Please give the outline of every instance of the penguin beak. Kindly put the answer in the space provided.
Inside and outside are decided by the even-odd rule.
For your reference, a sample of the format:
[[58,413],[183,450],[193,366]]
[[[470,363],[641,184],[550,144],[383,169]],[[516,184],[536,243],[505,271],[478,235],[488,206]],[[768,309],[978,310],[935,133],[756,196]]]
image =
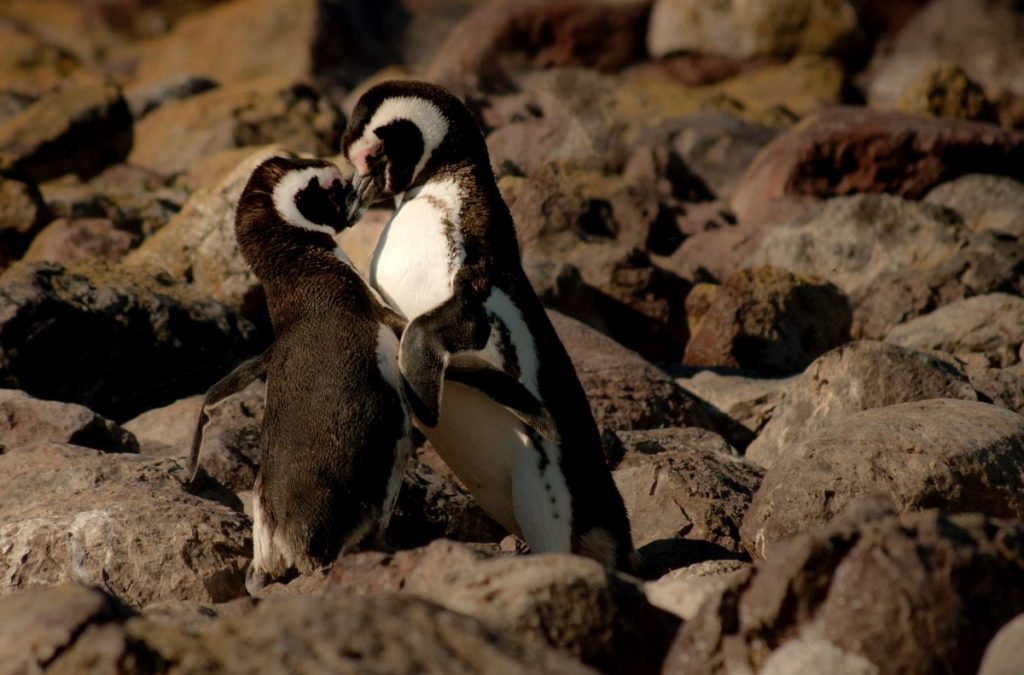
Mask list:
[[366,209],[376,201],[380,192],[377,181],[373,175],[369,173],[363,174],[356,174],[353,179],[351,195],[347,216],[350,223],[358,219]]

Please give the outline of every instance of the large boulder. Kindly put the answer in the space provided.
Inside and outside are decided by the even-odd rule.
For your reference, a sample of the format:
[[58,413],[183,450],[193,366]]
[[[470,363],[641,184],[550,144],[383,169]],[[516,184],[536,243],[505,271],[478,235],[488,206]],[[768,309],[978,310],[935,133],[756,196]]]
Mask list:
[[761,56],[791,56],[802,53],[840,53],[848,50],[859,37],[858,4],[847,0],[832,2],[821,0],[775,0],[750,4],[739,1],[709,3],[698,0],[656,0],[651,11],[647,41],[650,54],[659,57],[680,51],[717,54],[738,58]]
[[952,303],[894,328],[886,338],[887,342],[911,348],[940,350],[977,362],[998,367],[1012,366],[1022,361],[1022,349],[1024,345],[1024,298],[1003,293],[993,293]]
[[125,453],[109,454],[78,446],[42,442],[0,454],[3,500],[0,507],[0,594],[72,580],[104,587],[128,604],[137,607],[165,599],[225,601],[245,594],[244,575],[250,552],[249,519],[225,506],[185,493],[180,484],[181,463]]
[[788,374],[800,371],[818,355],[849,340],[851,312],[847,298],[836,286],[821,279],[801,276],[774,267],[759,267],[743,270],[726,279],[720,287],[705,290],[711,300],[699,308],[688,298],[687,307],[690,318],[698,323],[684,353],[683,363],[692,366],[743,368],[774,374]]
[[972,401],[978,399],[975,390],[968,378],[954,366],[930,354],[876,341],[856,341],[833,350],[816,359],[800,377],[789,385],[784,398],[763,430],[746,450],[746,458],[762,466],[770,467],[792,447],[815,432],[859,411],[907,402],[939,398],[952,398]]
[[933,511],[895,516],[874,505],[872,513],[867,507],[824,529],[801,535],[707,601],[681,631],[665,661],[664,674],[756,672],[777,674],[828,672],[846,675],[877,673],[975,673],[986,644],[1002,625],[1024,609],[1024,565],[1024,529],[1019,523],[987,519],[978,515],[952,517]]
[[236,363],[259,349],[261,336],[251,323],[219,303],[202,296],[186,284],[140,270],[91,263],[66,267],[41,263],[19,263],[0,276],[0,381],[4,387],[21,389],[34,396],[83,404],[113,420],[125,420],[150,408],[205,389]]
[[664,373],[635,353],[616,343],[611,339],[575,320],[551,311],[549,316],[573,363],[599,426],[614,429],[645,429],[682,426],[695,426],[713,428],[707,414],[695,399]]
[[80,405],[38,399],[18,390],[0,389],[0,438],[5,448],[12,449],[42,441],[69,444],[92,448],[108,452],[139,452],[139,443],[130,431]]
[[1024,136],[982,123],[921,117],[893,112],[876,111],[865,108],[839,107],[818,112],[774,140],[762,150],[732,194],[731,203],[740,221],[754,217],[771,201],[850,195],[861,192],[887,192],[911,199],[923,197],[934,186],[965,174],[982,172],[1019,178],[1024,177]]
[[1007,177],[987,174],[970,174],[939,185],[930,191],[924,198],[925,202],[944,206],[957,212],[969,227],[977,231],[989,230],[1024,237],[1024,183]]
[[86,177],[94,175],[107,166],[126,158],[132,144],[132,116],[119,89],[112,85],[87,83],[79,86],[71,84],[46,95],[14,116],[0,122],[0,152],[12,156],[14,166],[39,183],[71,172]]
[[1020,497],[1024,482],[1020,467],[1024,459],[1024,417],[986,403],[949,399],[935,399],[871,409],[836,420],[792,446],[772,464],[748,510],[741,529],[744,546],[756,558],[771,557],[783,542],[810,528],[826,523],[855,498],[874,493],[886,494],[901,512],[938,507],[948,512],[978,512],[995,517],[1024,518],[1024,502]]

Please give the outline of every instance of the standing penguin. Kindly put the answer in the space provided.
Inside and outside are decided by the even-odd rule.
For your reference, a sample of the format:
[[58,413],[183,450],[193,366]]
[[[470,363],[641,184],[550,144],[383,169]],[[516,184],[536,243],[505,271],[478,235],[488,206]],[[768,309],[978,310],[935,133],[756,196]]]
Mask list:
[[[423,82],[386,82],[366,91],[357,104],[343,141],[343,150],[357,171],[354,181],[359,207],[394,196],[397,210],[380,237],[371,265],[371,284],[408,322],[399,351],[399,364],[408,401],[431,443],[491,516],[512,532],[522,536],[534,552],[576,552],[620,569],[632,570],[634,555],[627,512],[605,461],[597,426],[571,361],[521,267],[513,221],[497,187],[481,131],[466,107],[446,90]],[[469,356],[483,359],[518,380],[541,404],[555,431],[547,433],[489,400],[477,387],[445,380],[446,370]]]
[[[263,285],[276,339],[265,353],[242,364],[208,392],[205,404],[214,403],[266,373],[267,398],[261,434],[261,460],[253,491],[254,555],[245,583],[251,593],[294,568],[303,574],[330,564],[341,551],[359,542],[372,528],[385,526],[398,492],[405,462],[411,450],[411,423],[401,393],[397,361],[402,320],[382,304],[330,235],[345,226],[350,188],[337,167],[325,161],[274,157],[257,166],[241,195],[236,214],[236,234],[242,256]],[[205,415],[204,407],[189,463],[194,478]]]

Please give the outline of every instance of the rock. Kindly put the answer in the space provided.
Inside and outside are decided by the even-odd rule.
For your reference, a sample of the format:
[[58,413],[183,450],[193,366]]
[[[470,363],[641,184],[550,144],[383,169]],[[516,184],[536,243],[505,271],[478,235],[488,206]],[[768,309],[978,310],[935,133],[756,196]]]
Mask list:
[[690,394],[678,386],[666,375],[634,353],[597,332],[572,319],[551,311],[549,316],[572,361],[590,404],[599,428],[606,427],[616,430],[643,429],[683,426],[713,427],[705,412]]
[[767,232],[749,260],[751,264],[779,266],[800,274],[808,274],[828,278],[848,293],[855,293],[881,275],[906,269],[929,269],[949,260],[967,244],[969,232],[957,214],[945,208],[913,202],[887,195],[864,194],[827,200],[817,210],[785,226],[774,228]]
[[453,477],[449,471],[438,471],[416,457],[407,465],[393,514],[386,532],[386,538],[389,544],[403,549],[424,546],[437,539],[446,539],[469,542],[499,542],[507,532],[488,516],[468,492]]
[[34,398],[21,391],[8,389],[0,389],[0,435],[3,439],[3,443],[9,450],[41,441],[71,444],[111,452],[137,453],[139,449],[138,441],[128,430],[82,406]]
[[1024,592],[1021,588],[1024,530],[1020,523],[986,519],[980,515],[955,516],[929,511],[896,516],[884,513],[848,517],[820,531],[802,534],[707,601],[676,638],[662,671],[667,674],[746,672],[807,673],[828,671],[845,674],[884,673],[975,672],[987,642],[1004,623],[1024,608]]
[[48,213],[37,186],[33,183],[0,172],[0,269],[21,257],[32,239],[44,225]]
[[[197,394],[158,408],[151,409],[124,423],[123,427],[132,433],[138,439],[142,452],[146,454],[168,454],[174,457],[187,457],[197,420],[201,411],[203,395]],[[212,429],[212,424],[208,422],[207,430]],[[216,412],[216,407],[210,413]]]
[[169,33],[141,43],[137,50],[138,65],[132,85],[133,89],[145,89],[181,80],[183,76],[201,77],[224,84],[269,77],[295,81],[318,76],[339,78],[344,81],[359,81],[386,63],[389,57],[375,39],[372,29],[360,24],[364,10],[359,4],[341,4],[320,0],[242,0],[222,3],[205,11],[193,13],[179,21]]
[[708,4],[695,0],[655,0],[651,12],[647,42],[650,55],[658,57],[681,51],[716,54],[739,58],[769,55],[786,57],[802,53],[828,54],[846,52],[858,37],[859,27],[857,5],[848,1],[828,2],[817,0],[779,0],[748,5],[738,2]]
[[985,400],[1024,416],[1024,364],[1019,363],[1009,368],[967,367],[967,373],[973,387],[977,390],[980,400]]
[[540,648],[551,646],[606,673],[658,673],[665,649],[679,626],[675,617],[648,604],[641,590],[623,578],[608,573],[595,561],[565,554],[546,554],[479,560],[468,566],[439,571],[440,579],[422,583],[416,574],[410,576],[405,591],[432,600],[451,610],[473,617],[500,634],[513,634]]
[[[1024,14],[1013,2],[1006,0],[938,0],[929,4],[909,20],[888,49],[878,51],[868,68],[865,87],[872,104],[883,104],[897,100],[910,84],[931,70],[945,63],[957,64],[993,98],[1005,93],[1024,95],[1024,78],[1021,74],[1022,63],[1018,37],[1024,29]],[[984,49],[979,49],[979,36],[984,45]]]
[[107,166],[125,159],[132,145],[132,116],[119,90],[111,85],[89,84],[81,86],[69,85],[46,95],[16,115],[0,122],[0,153],[12,154],[15,166],[37,183],[69,173],[87,177],[94,175]]
[[882,339],[895,327],[953,302],[974,296],[1000,292],[1016,295],[1024,294],[1024,233],[1018,237],[991,230],[984,230],[971,235],[965,247],[947,260],[930,269],[916,269],[911,267],[884,273],[850,295],[854,310],[853,335],[863,338]]
[[72,580],[104,587],[126,603],[137,608],[161,599],[195,599],[203,601],[224,601],[244,594],[244,572],[249,555],[249,522],[240,514],[224,506],[184,493],[179,482],[181,463],[168,460],[152,460],[136,454],[110,454],[70,445],[43,442],[0,455],[5,497],[0,513],[0,570],[0,594]]
[[727,200],[746,169],[760,150],[777,135],[777,131],[762,125],[746,121],[733,114],[723,110],[706,110],[679,120],[678,129],[672,141],[672,146],[679,154],[689,169],[706,184],[717,197]]
[[253,170],[264,160],[278,154],[293,156],[291,152],[279,146],[269,146],[251,152],[217,182],[197,191],[168,225],[147,240],[126,259],[125,263],[155,266],[166,271],[175,279],[190,281],[198,291],[225,304],[248,317],[257,318],[265,314],[265,300],[261,284],[251,272],[239,252],[234,231],[235,212],[240,195]]
[[975,82],[957,65],[943,64],[926,73],[922,78],[914,82],[903,94],[898,103],[898,109],[906,113],[991,122],[996,122],[996,110],[986,99],[984,90]]
[[17,263],[0,278],[0,382],[4,387],[21,389],[35,397],[80,403],[113,420],[124,420],[156,406],[205,389],[240,360],[260,349],[262,337],[248,321],[218,303],[203,297],[186,285],[159,275],[96,263],[65,267],[43,263]]
[[103,218],[112,222],[117,229],[147,237],[167,224],[171,217],[179,211],[189,195],[189,190],[171,184],[170,178],[156,172],[128,164],[118,164],[109,168],[85,183],[71,176],[42,184],[40,188],[48,210],[54,218]]
[[729,452],[723,452],[720,443],[691,443],[685,438],[679,439],[675,429],[622,433],[627,449],[626,459],[613,474],[630,516],[633,539],[643,556],[646,545],[672,539],[705,542],[715,545],[703,549],[717,552],[719,557],[734,557],[742,552],[739,528],[746,510],[761,481],[762,471],[746,463],[727,445]]
[[650,604],[672,613],[686,621],[694,619],[704,601],[726,589],[748,564],[737,560],[715,560],[695,564],[675,570],[654,581],[645,583],[644,590]]
[[863,192],[885,192],[917,200],[938,184],[966,174],[981,172],[1020,178],[1024,176],[1024,136],[977,122],[928,118],[862,108],[838,107],[813,114],[792,130],[779,136],[760,152],[732,194],[730,202],[740,221],[753,217],[766,202],[786,198],[800,199],[848,195]]
[[26,673],[41,672],[66,649],[74,644],[88,628],[124,620],[131,612],[115,599],[99,590],[75,583],[67,583],[50,588],[32,589],[0,600],[0,621],[8,628],[0,638],[0,653],[3,657],[6,670],[11,673],[20,672]]
[[333,154],[338,147],[345,120],[340,111],[325,99],[315,88],[287,80],[260,80],[223,87],[178,101],[169,102],[139,121],[135,128],[135,143],[129,156],[131,163],[167,174],[183,172],[199,159],[221,151],[243,146],[259,146],[276,142],[299,151],[321,156]]
[[771,419],[746,451],[746,459],[768,468],[797,444],[817,432],[857,412],[906,402],[945,398],[973,401],[978,399],[974,388],[963,373],[949,364],[930,354],[876,341],[856,341],[828,352],[814,361],[803,374],[788,386],[784,399],[777,407]]
[[215,89],[218,85],[214,81],[202,76],[186,75],[177,80],[169,80],[145,87],[130,90],[125,94],[134,118],[139,119],[168,102],[182,100]]
[[952,303],[894,328],[886,338],[887,342],[910,348],[938,350],[997,367],[1011,366],[1022,361],[1021,352],[1024,342],[1024,298],[1001,293],[993,293]]
[[756,559],[773,556],[781,543],[810,528],[826,523],[855,498],[874,493],[886,494],[900,511],[939,507],[945,512],[978,512],[995,517],[1022,518],[1024,503],[1020,498],[1024,478],[1018,468],[1024,459],[1024,417],[985,403],[948,399],[934,399],[872,409],[840,418],[792,446],[772,463],[746,514],[741,530],[744,546]]
[[814,278],[799,276],[777,268],[763,267],[743,270],[725,280],[699,324],[687,346],[683,361],[685,365],[757,369],[764,373],[787,374],[801,370],[817,356],[849,339],[851,316],[848,300],[835,285]]
[[741,450],[748,447],[774,415],[777,408],[784,399],[786,391],[796,376],[785,378],[765,378],[751,377],[744,374],[709,370],[700,370],[691,374],[693,369],[687,369],[688,373],[683,377],[677,377],[675,382],[699,398],[703,403],[716,428],[730,444]]
[[515,55],[534,68],[561,66],[586,66],[603,70],[617,69],[641,57],[648,9],[646,2],[634,0],[596,3],[581,0],[527,1],[503,0],[483,5],[468,16],[451,31],[426,68],[426,78],[457,90],[493,90],[507,84],[505,66]]
[[628,468],[647,465],[652,461],[652,457],[663,453],[672,453],[677,451],[683,454],[704,453],[717,457],[738,458],[739,452],[723,438],[713,431],[697,427],[675,427],[646,430],[625,430],[614,435],[622,447],[610,464],[611,469]]
[[86,4],[86,18],[91,25],[101,24],[119,34],[129,38],[140,38],[163,34],[175,23],[191,13],[205,9],[224,1],[222,0],[146,0],[142,3],[138,0],[103,0],[101,2]]
[[1021,614],[1001,628],[986,648],[977,675],[1012,675],[1024,669],[1024,663],[1018,646],[1024,641],[1024,614]]
[[930,191],[924,198],[925,202],[944,206],[955,210],[969,227],[977,231],[989,230],[1024,237],[1024,183],[1006,177],[983,174],[970,174],[939,185]]
[[[81,61],[75,55],[45,39],[22,22],[8,18],[0,27],[0,90],[11,93],[14,100],[31,101],[69,79],[81,65]],[[5,15],[9,12],[11,2],[4,5]]]
[[22,258],[26,261],[39,262],[45,261],[64,264],[79,260],[95,259],[109,261],[117,261],[124,257],[141,240],[138,236],[130,232],[116,228],[112,222],[104,218],[90,218],[72,219],[60,218],[47,225],[34,239]]

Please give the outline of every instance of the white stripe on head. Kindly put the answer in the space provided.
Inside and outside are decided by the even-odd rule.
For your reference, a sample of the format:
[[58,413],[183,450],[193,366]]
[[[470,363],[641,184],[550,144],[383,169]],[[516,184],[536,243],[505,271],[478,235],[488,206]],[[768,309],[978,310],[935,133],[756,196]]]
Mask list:
[[438,106],[425,98],[413,96],[400,96],[385,99],[374,113],[364,129],[362,136],[351,145],[347,154],[350,160],[356,163],[354,158],[379,140],[373,130],[400,119],[407,120],[415,124],[423,137],[424,149],[412,175],[413,183],[434,151],[440,146],[448,132],[448,122]]
[[287,224],[313,231],[322,232],[334,236],[335,230],[329,226],[311,222],[300,212],[295,202],[295,195],[307,186],[311,178],[317,178],[320,185],[326,188],[335,180],[343,180],[340,172],[335,166],[321,166],[291,171],[285,175],[273,189],[273,201],[275,209]]

